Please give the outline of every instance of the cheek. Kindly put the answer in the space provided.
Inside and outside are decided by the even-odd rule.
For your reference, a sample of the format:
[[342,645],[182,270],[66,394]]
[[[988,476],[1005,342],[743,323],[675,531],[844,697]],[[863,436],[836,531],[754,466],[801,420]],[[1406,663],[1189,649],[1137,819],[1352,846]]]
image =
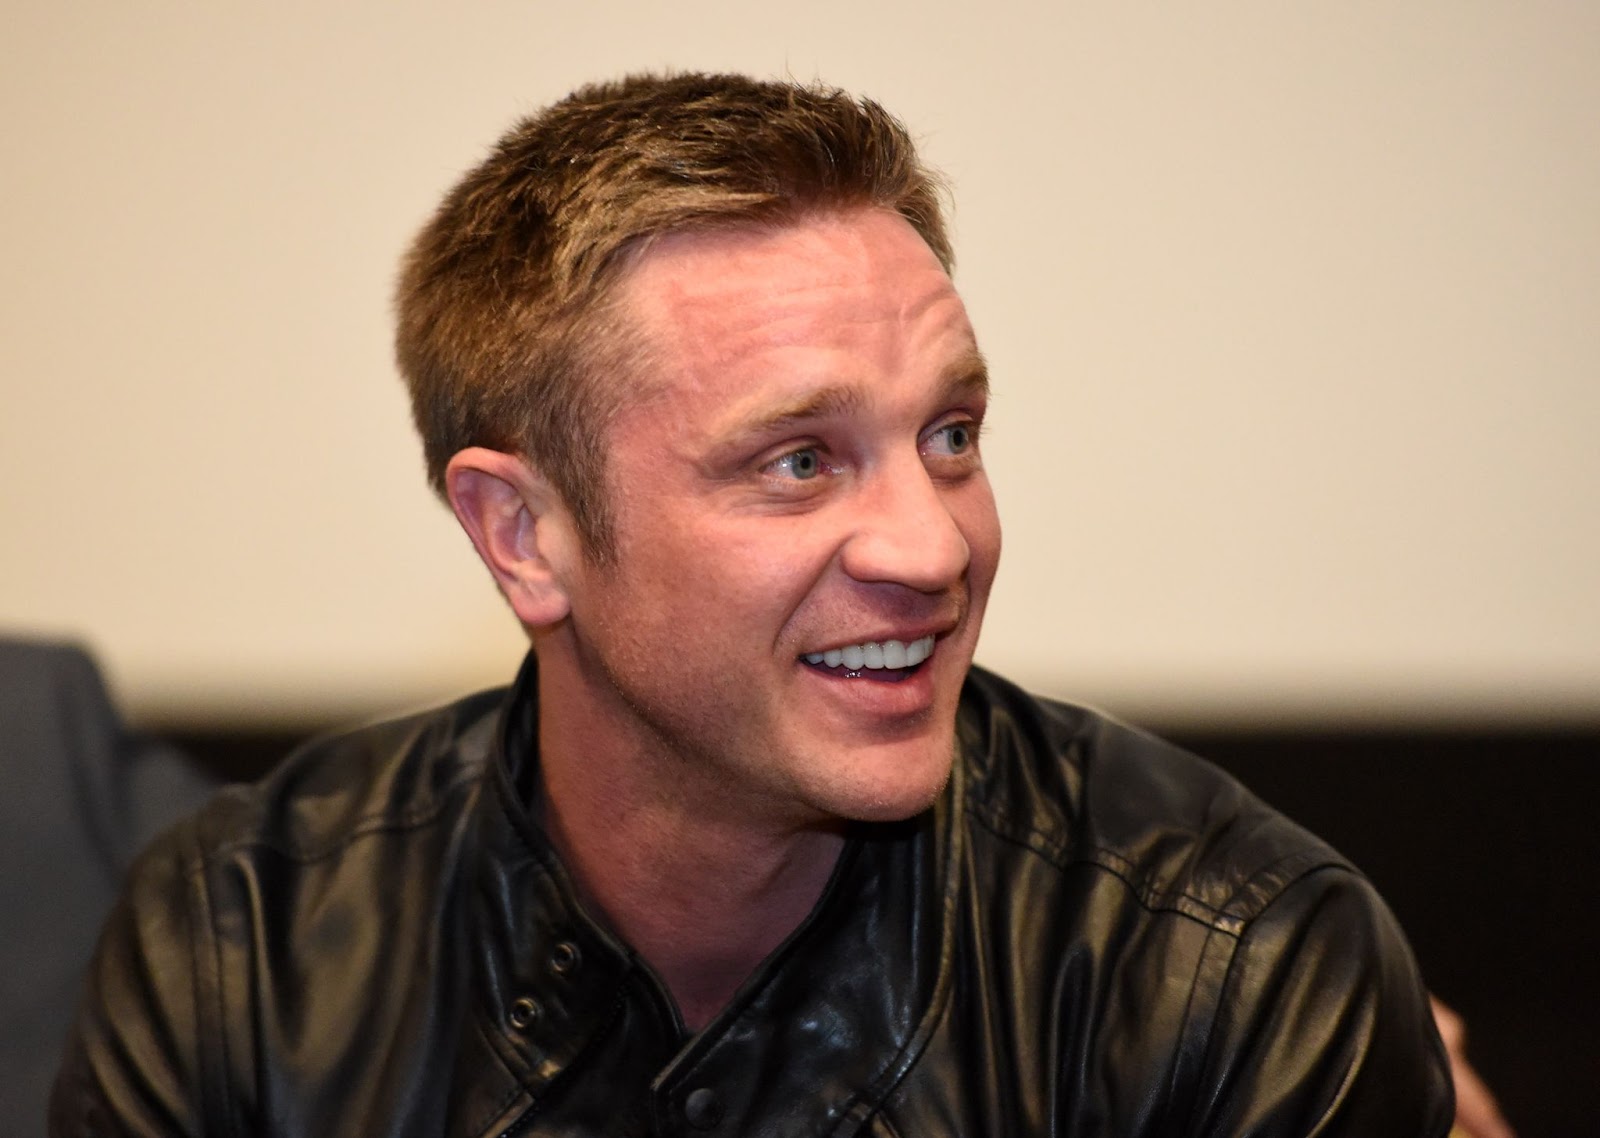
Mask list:
[[715,548],[717,586],[727,591],[730,602],[736,599],[762,608],[780,607],[786,598],[792,601],[808,592],[832,560],[840,542],[824,518],[809,516],[803,519],[761,518],[744,525],[720,528],[707,544]]
[[779,539],[776,529],[698,525],[662,515],[658,524],[636,531],[620,556],[625,567],[608,596],[613,616],[626,613],[627,629],[612,628],[614,649],[630,657],[669,642],[678,667],[693,669],[743,660],[751,666],[782,638],[790,617],[810,591],[797,541]]
[[993,578],[997,569],[1002,545],[1001,527],[996,505],[989,483],[985,477],[969,485],[953,512],[970,552],[974,580],[986,587]]

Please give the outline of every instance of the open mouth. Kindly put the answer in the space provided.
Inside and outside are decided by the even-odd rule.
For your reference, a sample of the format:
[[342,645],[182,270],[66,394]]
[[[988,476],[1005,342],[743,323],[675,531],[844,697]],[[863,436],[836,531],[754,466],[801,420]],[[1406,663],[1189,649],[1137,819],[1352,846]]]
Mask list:
[[864,643],[803,655],[800,660],[815,670],[844,679],[864,679],[892,683],[901,682],[913,675],[933,653],[934,636],[926,636],[908,643],[897,640]]

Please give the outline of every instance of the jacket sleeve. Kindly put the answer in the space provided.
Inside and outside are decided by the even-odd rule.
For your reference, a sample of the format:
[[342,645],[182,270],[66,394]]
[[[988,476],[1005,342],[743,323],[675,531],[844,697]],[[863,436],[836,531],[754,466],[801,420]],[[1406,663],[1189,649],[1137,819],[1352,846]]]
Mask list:
[[1231,952],[1216,937],[1208,960],[1219,995],[1194,1084],[1198,1089],[1186,1134],[1262,1138],[1425,1138],[1449,1133],[1454,1107],[1447,1063],[1411,953],[1391,913],[1365,879],[1343,867],[1328,867],[1302,877],[1245,926]]
[[201,1109],[202,1062],[219,1062],[201,1043],[204,979],[215,976],[214,963],[204,960],[204,889],[199,870],[186,871],[182,852],[186,823],[156,842],[136,863],[124,894],[108,918],[86,978],[84,997],[73,1025],[51,1097],[48,1129],[52,1138],[215,1135],[231,1132],[205,1124]]

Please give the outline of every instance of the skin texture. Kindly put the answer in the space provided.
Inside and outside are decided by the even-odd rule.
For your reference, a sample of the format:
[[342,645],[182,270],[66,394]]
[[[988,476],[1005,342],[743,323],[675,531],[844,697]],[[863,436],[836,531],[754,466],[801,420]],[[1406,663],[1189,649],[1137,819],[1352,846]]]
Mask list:
[[1431,1004],[1435,1020],[1448,1055],[1456,1094],[1457,1113],[1452,1138],[1516,1138],[1515,1133],[1501,1113],[1497,1100],[1466,1057],[1466,1029],[1461,1017],[1451,1008],[1434,997]]
[[[928,806],[947,780],[954,753],[954,712],[998,562],[1001,532],[976,440],[988,397],[983,367],[962,303],[936,257],[901,217],[867,209],[814,216],[782,228],[677,234],[654,242],[621,282],[620,305],[650,348],[644,374],[627,378],[638,393],[610,429],[607,490],[615,506],[618,559],[603,567],[586,556],[568,511],[541,476],[518,457],[471,449],[453,459],[448,480],[458,515],[534,640],[540,663],[541,747],[548,824],[582,889],[667,981],[691,1026],[704,1021],[813,905],[837,857],[845,821],[903,819]],[[935,636],[933,656],[909,673],[823,671],[802,656],[865,641],[911,640]]]

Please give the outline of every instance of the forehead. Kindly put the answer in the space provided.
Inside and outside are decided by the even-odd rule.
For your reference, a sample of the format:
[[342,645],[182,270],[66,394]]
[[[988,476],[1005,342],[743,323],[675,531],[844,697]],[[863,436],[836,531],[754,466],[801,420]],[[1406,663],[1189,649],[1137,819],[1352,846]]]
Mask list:
[[929,247],[903,218],[886,210],[862,209],[818,215],[777,227],[679,233],[659,238],[640,254],[618,286],[619,313],[643,347],[645,391],[654,398],[695,398],[736,407],[798,396],[819,384],[880,386],[886,382],[942,379],[951,369],[972,371],[977,352],[965,311],[949,277]]

